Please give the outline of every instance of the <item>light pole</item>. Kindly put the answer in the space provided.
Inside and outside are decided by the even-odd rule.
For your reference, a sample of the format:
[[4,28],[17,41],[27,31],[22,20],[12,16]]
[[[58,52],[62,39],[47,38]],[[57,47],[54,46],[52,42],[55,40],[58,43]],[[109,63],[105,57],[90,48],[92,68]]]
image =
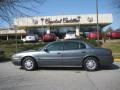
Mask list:
[[78,34],[78,38],[80,38],[80,18],[82,17],[78,16],[79,23],[78,24],[79,31]]
[[96,15],[97,23],[96,27],[97,29],[97,41],[99,41],[99,17],[98,14],[99,16],[98,12],[99,14],[98,10],[99,6],[98,4],[98,0],[96,0]]
[[42,40],[43,38],[43,30],[44,32],[43,28],[43,24],[44,18],[41,18],[42,24]]
[[17,27],[16,29],[17,25],[14,25],[15,32],[15,36],[16,46],[16,52],[15,50],[16,54],[18,50],[17,39]]

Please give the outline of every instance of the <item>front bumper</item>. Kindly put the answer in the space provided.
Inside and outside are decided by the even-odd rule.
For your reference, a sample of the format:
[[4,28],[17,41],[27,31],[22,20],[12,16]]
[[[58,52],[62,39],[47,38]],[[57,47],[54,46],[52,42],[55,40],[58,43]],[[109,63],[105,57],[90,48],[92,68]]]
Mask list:
[[12,62],[14,65],[21,66],[21,60],[19,59],[12,58]]
[[4,58],[5,56],[4,52],[0,52],[0,58]]

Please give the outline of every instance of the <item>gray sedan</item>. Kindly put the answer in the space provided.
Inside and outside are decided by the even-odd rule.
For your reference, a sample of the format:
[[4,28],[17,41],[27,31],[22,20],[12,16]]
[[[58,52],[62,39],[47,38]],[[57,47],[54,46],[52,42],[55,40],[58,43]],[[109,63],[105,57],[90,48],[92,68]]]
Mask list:
[[102,48],[97,48],[87,43],[82,41],[72,40],[67,40],[63,41],[57,41],[50,43],[42,48],[43,49],[35,50],[31,50],[19,53],[16,54],[12,56],[12,60],[13,64],[18,65],[23,67],[24,69],[29,71],[34,70],[38,67],[62,67],[60,66],[69,67],[83,67],[87,70],[90,71],[94,71],[98,69],[98,67],[103,66],[105,66],[112,65],[112,64],[114,61],[111,50]]

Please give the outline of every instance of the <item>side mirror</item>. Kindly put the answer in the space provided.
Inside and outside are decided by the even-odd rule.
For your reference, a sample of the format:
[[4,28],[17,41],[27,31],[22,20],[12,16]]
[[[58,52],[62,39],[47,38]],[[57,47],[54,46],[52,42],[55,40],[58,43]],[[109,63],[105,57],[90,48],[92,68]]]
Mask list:
[[48,49],[46,48],[43,49],[45,50],[43,51],[48,52]]

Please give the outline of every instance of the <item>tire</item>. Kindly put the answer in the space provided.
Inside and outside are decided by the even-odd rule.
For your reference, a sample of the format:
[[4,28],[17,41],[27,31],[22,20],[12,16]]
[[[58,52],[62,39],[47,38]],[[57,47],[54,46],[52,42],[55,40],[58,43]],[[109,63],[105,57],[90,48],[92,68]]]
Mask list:
[[98,69],[99,65],[98,60],[96,58],[92,57],[88,57],[84,60],[84,64],[83,65],[85,70],[90,71],[96,71]]
[[22,66],[23,68],[28,71],[32,71],[36,69],[37,67],[37,65],[35,61],[32,57],[26,57],[23,59]]

